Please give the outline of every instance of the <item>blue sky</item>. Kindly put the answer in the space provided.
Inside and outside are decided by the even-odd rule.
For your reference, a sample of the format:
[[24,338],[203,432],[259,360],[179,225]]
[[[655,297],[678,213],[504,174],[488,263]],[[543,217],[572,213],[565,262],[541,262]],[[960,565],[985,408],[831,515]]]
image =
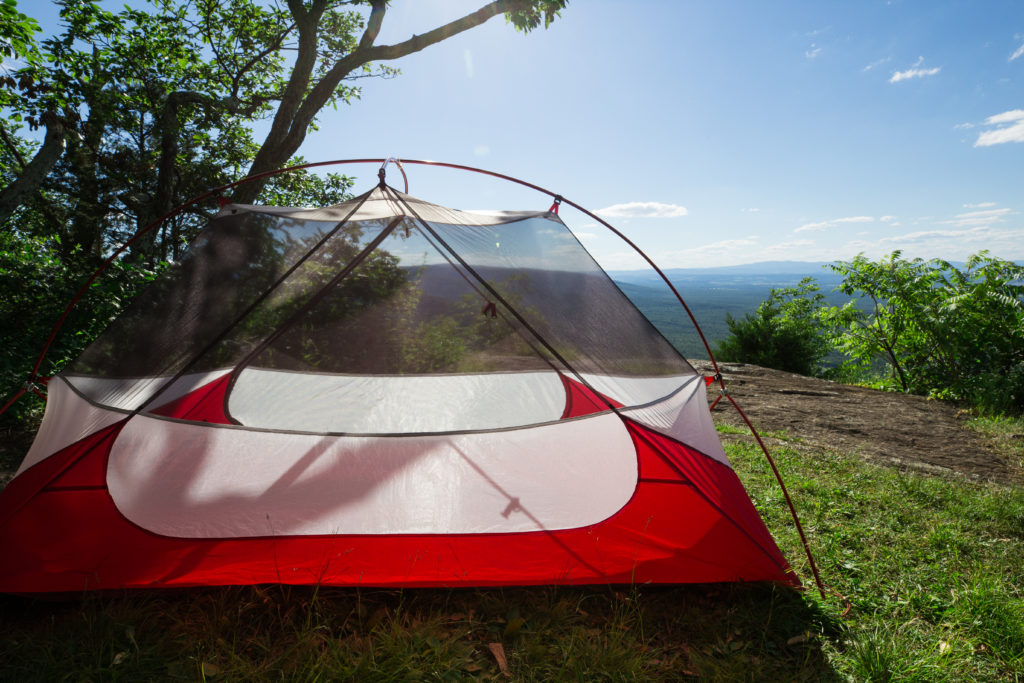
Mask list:
[[[771,260],[835,260],[863,253],[875,257],[899,248],[908,256],[960,259],[983,248],[1002,258],[1024,261],[1024,5],[1019,1],[878,0],[797,2],[683,0],[573,0],[556,24],[523,37],[499,19],[395,63],[403,75],[388,81],[362,81],[363,100],[324,115],[300,152],[309,160],[391,156],[461,163],[513,175],[554,191],[605,216],[666,267],[703,267]],[[541,195],[496,181],[442,170],[410,167],[410,193],[428,200],[462,209],[544,209],[550,202]],[[378,42],[397,42],[477,8],[484,0],[394,0]],[[638,266],[636,256],[583,215],[563,210],[564,218],[607,269]],[[375,172],[364,166],[341,170],[364,175],[356,189],[369,188]]]

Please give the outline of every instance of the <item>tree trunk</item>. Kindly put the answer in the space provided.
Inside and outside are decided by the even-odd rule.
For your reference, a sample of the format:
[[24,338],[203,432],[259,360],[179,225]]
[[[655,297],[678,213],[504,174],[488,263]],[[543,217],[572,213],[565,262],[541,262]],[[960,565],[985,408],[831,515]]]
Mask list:
[[[31,161],[24,165],[16,180],[0,191],[0,226],[4,225],[17,208],[39,189],[46,177],[63,154],[65,149],[65,129],[63,123],[54,112],[46,112],[41,118],[46,128],[46,132],[43,143]],[[4,131],[3,135],[5,144],[12,145]]]

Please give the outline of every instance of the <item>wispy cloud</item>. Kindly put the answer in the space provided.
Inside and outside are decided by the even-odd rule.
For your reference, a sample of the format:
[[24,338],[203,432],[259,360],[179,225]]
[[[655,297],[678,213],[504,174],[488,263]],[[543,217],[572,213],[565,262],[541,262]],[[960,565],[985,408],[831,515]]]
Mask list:
[[[1011,55],[1007,61],[1013,61],[1023,56],[1024,56],[1024,41]],[[1024,36],[1014,36],[1019,39],[1024,39]]]
[[490,149],[488,145],[482,144],[480,145],[476,145],[473,150],[474,155],[479,157],[486,156],[490,154]]
[[1003,258],[1018,259],[1024,257],[1024,228],[1018,227],[984,225],[967,228],[954,228],[925,229],[903,234],[887,236],[881,239],[853,240],[846,243],[840,250],[851,254],[862,252],[872,257],[884,255],[897,249],[902,251],[908,256],[962,260],[981,249],[987,249]]
[[892,237],[883,238],[877,241],[882,244],[917,244],[939,240],[955,240],[965,242],[988,242],[1021,236],[1021,231],[998,228],[993,228],[989,226],[980,226],[963,230],[940,230],[920,231]]
[[794,233],[809,232],[820,231],[835,227],[840,224],[873,222],[875,219],[870,216],[853,216],[812,223],[808,223],[794,229]]
[[974,147],[989,146],[1011,142],[1024,142],[1024,110],[1018,109],[988,117],[985,121],[986,126],[995,126],[995,129],[982,132],[974,143]]
[[923,55],[919,57],[911,68],[901,71],[894,72],[889,80],[890,83],[896,83],[905,80],[935,75],[941,71],[941,67],[921,68],[924,61]]
[[879,221],[885,223],[892,223],[895,219],[895,217],[890,215],[886,215],[879,218]]
[[687,215],[688,211],[684,206],[655,202],[628,202],[630,203],[617,204],[595,211],[597,215],[620,218],[673,218]]
[[755,235],[750,237],[726,240],[710,243],[685,250],[685,253],[698,255],[712,253],[717,253],[726,252],[744,247],[754,246],[758,239]]
[[809,59],[814,59],[822,52],[822,48],[812,43],[810,47],[805,52],[805,57]]
[[973,204],[969,203],[963,204],[963,208],[972,209],[980,209],[989,208],[994,206],[997,204],[994,202],[982,202]]
[[780,251],[784,251],[797,248],[813,246],[814,242],[810,240],[802,239],[798,240],[792,240],[771,245],[767,247],[767,251],[775,252]]
[[958,214],[949,220],[940,221],[941,224],[952,225],[958,227],[983,226],[988,226],[1003,220],[1003,218],[1013,212],[1008,208],[999,208],[995,209],[986,209]]
[[882,65],[891,61],[891,57],[886,57],[875,61],[865,66],[862,71],[866,72],[876,68]]

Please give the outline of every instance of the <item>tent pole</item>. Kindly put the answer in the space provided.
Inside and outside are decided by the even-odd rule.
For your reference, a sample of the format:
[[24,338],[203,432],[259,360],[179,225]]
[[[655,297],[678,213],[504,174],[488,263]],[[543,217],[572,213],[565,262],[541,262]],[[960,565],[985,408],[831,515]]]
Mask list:
[[[821,595],[825,597],[824,587],[795,509],[780,473],[757,431],[727,390],[716,360],[708,342],[692,311],[678,291],[661,269],[642,249],[620,231],[598,216],[578,204],[542,187],[511,176],[470,166],[437,161],[401,159],[388,157],[323,161],[292,166],[251,175],[216,188],[192,198],[141,229],[132,237],[115,250],[87,280],[74,296],[52,330],[30,374],[28,382],[34,382],[49,349],[70,313],[96,279],[120,256],[141,237],[191,206],[212,197],[219,197],[222,192],[252,181],[294,171],[333,165],[364,163],[382,164],[381,173],[388,162],[394,162],[406,176],[401,164],[412,164],[443,167],[483,174],[512,182],[530,188],[566,203],[609,229],[642,257],[667,285],[683,307],[697,331],[706,350],[723,393],[738,411],[765,454],[782,490],[797,528]],[[0,414],[7,410],[26,390],[22,389],[0,409]]]

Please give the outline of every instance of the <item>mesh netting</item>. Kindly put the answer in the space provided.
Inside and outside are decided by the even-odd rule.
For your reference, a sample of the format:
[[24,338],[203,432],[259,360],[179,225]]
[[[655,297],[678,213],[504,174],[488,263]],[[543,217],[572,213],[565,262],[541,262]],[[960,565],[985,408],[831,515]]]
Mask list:
[[[401,377],[519,373],[571,377],[587,385],[589,378],[638,378],[663,378],[659,381],[625,383],[612,401],[617,405],[640,405],[665,396],[667,378],[691,379],[696,373],[622,293],[555,214],[545,213],[482,217],[427,204],[385,188],[332,208],[310,211],[240,207],[217,218],[193,244],[185,258],[163,275],[74,363],[67,374],[106,378],[173,378],[181,374],[229,370],[235,380],[246,372],[281,371],[294,372],[292,401],[302,401],[302,375]],[[445,383],[401,383],[401,387],[429,386],[431,392],[444,391]]]

